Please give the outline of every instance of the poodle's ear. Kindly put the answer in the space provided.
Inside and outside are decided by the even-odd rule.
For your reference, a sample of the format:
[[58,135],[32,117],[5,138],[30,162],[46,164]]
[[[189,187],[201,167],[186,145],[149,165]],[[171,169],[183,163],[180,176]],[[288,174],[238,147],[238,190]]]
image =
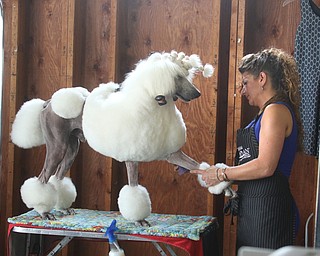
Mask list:
[[155,99],[158,103],[160,107],[161,106],[168,104],[167,103],[166,99],[164,95],[159,95],[155,97]]

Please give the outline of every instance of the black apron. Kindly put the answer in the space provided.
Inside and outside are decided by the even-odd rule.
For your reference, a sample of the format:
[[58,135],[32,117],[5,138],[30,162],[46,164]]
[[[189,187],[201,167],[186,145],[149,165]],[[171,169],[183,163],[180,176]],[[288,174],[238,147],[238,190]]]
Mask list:
[[[294,245],[294,225],[295,217],[294,202],[290,190],[288,179],[277,169],[271,177],[254,180],[242,181],[238,182],[238,189],[239,203],[237,227],[237,250],[242,246],[248,246],[275,249],[288,245]],[[259,146],[254,131],[254,125],[250,127],[238,130],[237,135],[237,147],[236,164],[240,165],[245,163],[258,157]]]

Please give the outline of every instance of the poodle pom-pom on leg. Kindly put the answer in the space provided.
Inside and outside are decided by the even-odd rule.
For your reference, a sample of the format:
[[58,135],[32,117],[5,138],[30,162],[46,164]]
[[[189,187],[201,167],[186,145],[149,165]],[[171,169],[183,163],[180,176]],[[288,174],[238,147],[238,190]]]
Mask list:
[[[224,192],[225,192],[225,196],[232,196],[237,193],[232,190],[230,186],[232,182],[223,181],[218,184],[217,185],[208,187],[206,183],[202,180],[202,176],[200,173],[198,176],[198,181],[202,187],[207,187],[209,192],[212,194],[218,195]],[[210,166],[208,163],[204,162],[202,164],[201,162],[199,169],[203,170],[207,170]],[[228,167],[228,166],[222,163],[217,163],[215,166],[219,168],[223,168]]]
[[77,195],[77,192],[75,186],[72,181],[69,177],[64,177],[64,178],[60,180],[54,175],[52,176],[51,176],[48,183],[52,184],[56,190],[58,196],[57,201],[54,208],[58,210],[67,210],[68,214],[72,214],[74,213],[70,208],[72,204],[75,200]]
[[26,180],[20,189],[21,197],[24,202],[28,208],[32,208],[36,211],[45,219],[51,219],[50,211],[53,209],[56,204],[58,198],[57,196],[57,192],[53,185],[49,183],[45,184],[40,181],[37,177],[33,177]]
[[146,188],[140,185],[134,186],[125,185],[121,190],[119,194],[118,200],[118,204],[120,212],[125,219],[144,225],[144,224],[148,225],[144,218],[148,217],[151,213],[151,201],[148,192]]
[[[202,180],[202,175],[200,174],[198,174],[197,177],[199,184],[203,187],[207,187],[207,185],[203,179]],[[200,170],[206,170],[211,167],[210,166],[208,163],[204,162],[202,162],[199,167]]]
[[[232,196],[233,194],[231,192],[231,183],[233,182],[227,181],[223,181],[218,184],[214,186],[212,186],[208,188],[209,192],[213,194],[217,194],[217,195],[222,193],[225,192],[225,196]],[[227,168],[228,166],[222,163],[218,163],[214,165],[218,168]]]

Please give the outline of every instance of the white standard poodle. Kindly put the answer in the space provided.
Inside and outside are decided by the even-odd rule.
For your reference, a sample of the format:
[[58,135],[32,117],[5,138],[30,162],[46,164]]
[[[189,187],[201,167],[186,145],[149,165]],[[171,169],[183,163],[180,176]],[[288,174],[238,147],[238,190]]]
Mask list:
[[76,190],[70,179],[65,176],[76,156],[81,142],[87,141],[91,148],[105,156],[111,157],[126,164],[128,179],[128,185],[124,186],[119,194],[118,203],[121,214],[128,220],[146,224],[145,219],[151,212],[151,202],[147,190],[138,183],[138,163],[159,160],[165,160],[188,170],[200,168],[200,164],[185,154],[180,150],[186,141],[186,127],[181,114],[174,103],[178,99],[188,102],[200,96],[199,90],[193,85],[192,81],[195,75],[201,73],[205,78],[213,75],[213,67],[208,64],[203,66],[199,56],[194,54],[190,56],[173,51],[169,53],[154,53],[147,58],[138,62],[135,69],[126,75],[125,80],[120,84],[112,82],[101,84],[90,93],[85,88],[79,87],[61,89],[54,93],[51,99],[46,102],[40,99],[34,99],[27,102],[20,109],[13,124],[11,136],[13,143],[22,148],[28,148],[46,144],[46,159],[42,170],[39,176],[27,179],[21,188],[21,196],[27,206],[36,210],[45,218],[51,218],[50,212],[53,208],[68,209],[76,197]]

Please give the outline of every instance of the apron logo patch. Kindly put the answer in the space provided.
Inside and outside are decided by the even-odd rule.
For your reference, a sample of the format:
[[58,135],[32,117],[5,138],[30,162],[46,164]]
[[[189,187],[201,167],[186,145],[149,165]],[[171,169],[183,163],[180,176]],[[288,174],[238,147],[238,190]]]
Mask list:
[[248,148],[244,148],[241,146],[237,148],[237,149],[239,153],[239,162],[243,161],[244,159],[249,158],[251,157],[250,150],[249,146]]

